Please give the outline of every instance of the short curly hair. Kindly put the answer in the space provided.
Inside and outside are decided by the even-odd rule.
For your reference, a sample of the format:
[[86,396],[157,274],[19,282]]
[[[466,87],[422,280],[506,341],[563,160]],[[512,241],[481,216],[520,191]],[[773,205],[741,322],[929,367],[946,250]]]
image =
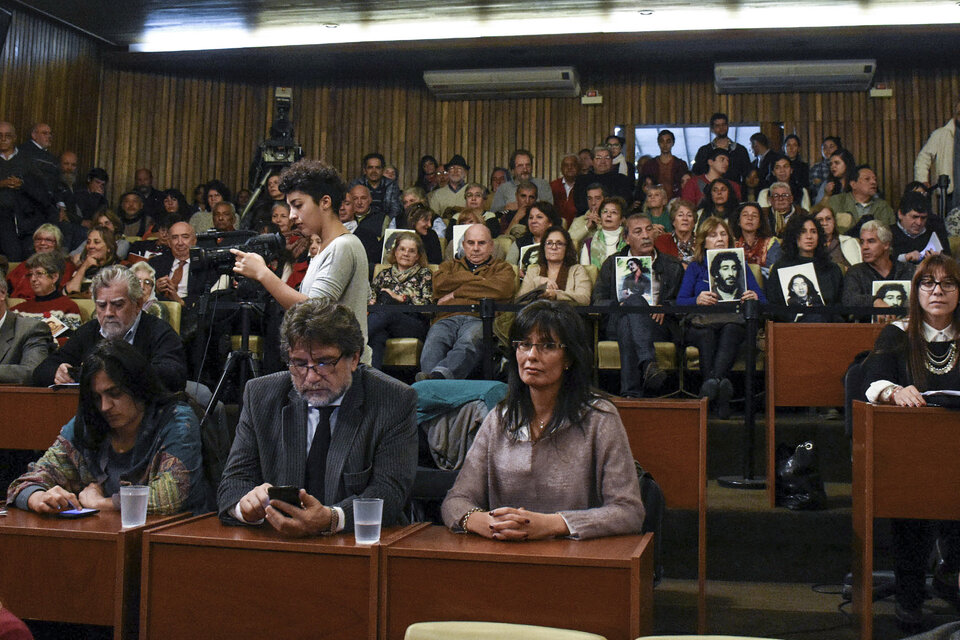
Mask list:
[[346,186],[337,170],[333,167],[321,161],[302,159],[288,167],[281,173],[278,187],[281,192],[286,195],[294,191],[298,191],[308,194],[318,205],[323,196],[329,196],[331,200],[332,210],[337,213],[344,198]]

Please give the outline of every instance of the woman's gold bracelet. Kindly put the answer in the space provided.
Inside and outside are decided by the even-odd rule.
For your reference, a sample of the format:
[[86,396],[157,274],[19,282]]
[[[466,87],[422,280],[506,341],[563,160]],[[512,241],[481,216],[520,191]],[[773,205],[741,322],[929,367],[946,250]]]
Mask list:
[[470,516],[474,513],[483,511],[483,509],[479,507],[474,507],[466,512],[462,517],[459,522],[459,526],[463,531],[467,531],[467,522]]

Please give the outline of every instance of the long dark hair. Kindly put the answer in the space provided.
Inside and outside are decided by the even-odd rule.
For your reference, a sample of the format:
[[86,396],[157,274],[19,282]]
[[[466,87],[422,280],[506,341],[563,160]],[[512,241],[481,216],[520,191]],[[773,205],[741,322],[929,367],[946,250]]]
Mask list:
[[426,161],[431,161],[436,168],[440,166],[436,158],[432,155],[426,154],[421,157],[418,166],[418,174],[416,179],[414,185],[421,188],[426,192],[430,190],[430,184],[427,182],[426,175],[423,168]]
[[823,266],[830,263],[831,259],[824,244],[825,234],[819,222],[810,214],[794,213],[788,220],[783,230],[781,246],[784,257],[793,260],[800,258],[797,244],[799,237],[805,223],[810,220],[816,227],[818,238],[814,252],[813,261],[815,265]]
[[835,185],[833,194],[838,195],[842,192],[850,191],[850,183],[856,179],[856,162],[851,152],[841,148],[831,154],[830,158],[837,156],[844,162],[845,168],[845,174],[839,178],[834,177],[828,166],[828,181],[832,181]]
[[[550,420],[543,430],[543,435],[552,434],[567,425],[580,425],[588,404],[601,395],[591,387],[592,356],[587,346],[585,326],[579,315],[568,302],[541,300],[529,304],[518,313],[509,333],[511,341],[531,338],[538,341],[552,340],[563,344],[567,365],[562,375],[561,385]],[[515,349],[509,349],[508,354],[508,393],[502,404],[506,413],[504,427],[507,433],[515,436],[521,426],[532,422],[535,417],[535,412],[527,385],[520,379]]]
[[75,435],[80,446],[92,450],[97,450],[110,431],[110,427],[100,412],[98,398],[93,390],[93,379],[96,373],[103,371],[121,392],[133,398],[135,402],[142,403],[145,408],[155,404],[168,402],[178,397],[164,388],[151,364],[144,355],[120,338],[100,341],[84,359],[79,380],[79,405],[75,423]]
[[[539,254],[538,262],[541,262],[546,265],[545,254],[546,242],[551,233],[557,232],[562,234],[566,244],[562,263],[569,267],[578,263],[576,249],[572,240],[566,229],[559,225],[554,225],[545,230],[537,250]],[[545,266],[542,274],[546,276]]]
[[[907,326],[908,356],[908,368],[914,384],[920,391],[926,390],[927,376],[925,364],[927,345],[923,330],[924,313],[919,300],[919,281],[926,276],[931,276],[938,271],[943,273],[942,279],[951,278],[960,286],[960,266],[950,257],[943,254],[933,254],[924,259],[918,266],[912,279],[909,308],[910,312]],[[953,313],[952,328],[960,335],[960,303]]]
[[[705,220],[711,216],[719,217],[727,221],[729,227],[739,204],[739,200],[730,181],[722,177],[711,181],[701,202],[702,213],[699,219],[701,221]],[[728,192],[728,198],[726,203],[721,206],[716,205],[712,198],[712,193],[713,187],[719,183],[725,186]]]

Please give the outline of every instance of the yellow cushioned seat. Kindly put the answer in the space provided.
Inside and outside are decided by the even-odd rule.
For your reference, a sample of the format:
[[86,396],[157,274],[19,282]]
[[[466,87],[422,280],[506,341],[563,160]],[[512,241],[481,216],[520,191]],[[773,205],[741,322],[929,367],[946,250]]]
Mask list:
[[423,342],[415,338],[391,338],[386,341],[386,346],[384,354],[384,365],[396,367],[419,367],[419,359],[423,346]]
[[[263,346],[261,336],[251,335],[248,343],[250,351],[254,358],[261,359],[263,354]],[[231,335],[231,349],[236,351],[241,348],[242,335]]]
[[[619,370],[621,366],[618,344],[614,341],[599,341],[597,347],[597,365],[599,370]],[[663,371],[672,371],[678,369],[676,346],[671,342],[655,342],[654,346],[658,365]],[[699,353],[695,346],[688,346],[686,350],[687,370],[699,369]]]

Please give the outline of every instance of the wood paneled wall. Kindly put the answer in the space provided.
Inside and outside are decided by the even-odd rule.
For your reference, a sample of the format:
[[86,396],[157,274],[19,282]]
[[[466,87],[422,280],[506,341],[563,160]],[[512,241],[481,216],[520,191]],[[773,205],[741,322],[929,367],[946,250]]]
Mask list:
[[[858,160],[876,166],[883,189],[895,203],[902,186],[912,180],[915,155],[932,130],[949,120],[952,106],[960,95],[960,68],[882,70],[879,78],[894,89],[893,99],[870,99],[866,93],[715,95],[710,64],[703,72],[667,73],[628,73],[612,71],[582,77],[583,87],[598,89],[605,99],[600,106],[582,106],[578,99],[546,99],[438,102],[417,81],[373,80],[331,84],[306,79],[294,88],[293,118],[297,138],[308,156],[327,159],[350,179],[359,174],[361,158],[367,151],[378,150],[401,169],[403,185],[413,183],[420,155],[429,152],[443,161],[460,152],[471,166],[470,178],[486,182],[493,166],[506,164],[511,149],[524,146],[534,152],[536,176],[556,177],[561,156],[602,139],[617,124],[706,122],[713,111],[726,111],[734,121],[784,122],[786,132],[796,132],[804,142],[804,158],[819,160],[819,141],[824,134],[839,134]],[[113,174],[131,181],[136,164],[153,167],[159,186],[172,184],[187,191],[201,180],[218,177],[234,189],[245,180],[254,145],[266,136],[272,114],[272,87],[187,79],[107,69],[103,85],[103,112],[98,149],[99,162]],[[126,183],[114,183],[114,200]]]
[[96,146],[101,75],[101,56],[98,44],[88,37],[22,11],[14,11],[11,25],[0,58],[0,119],[14,123],[21,142],[28,139],[32,126],[40,120],[50,124],[55,135],[50,149],[55,153],[69,149],[79,153],[81,172],[92,166]]

